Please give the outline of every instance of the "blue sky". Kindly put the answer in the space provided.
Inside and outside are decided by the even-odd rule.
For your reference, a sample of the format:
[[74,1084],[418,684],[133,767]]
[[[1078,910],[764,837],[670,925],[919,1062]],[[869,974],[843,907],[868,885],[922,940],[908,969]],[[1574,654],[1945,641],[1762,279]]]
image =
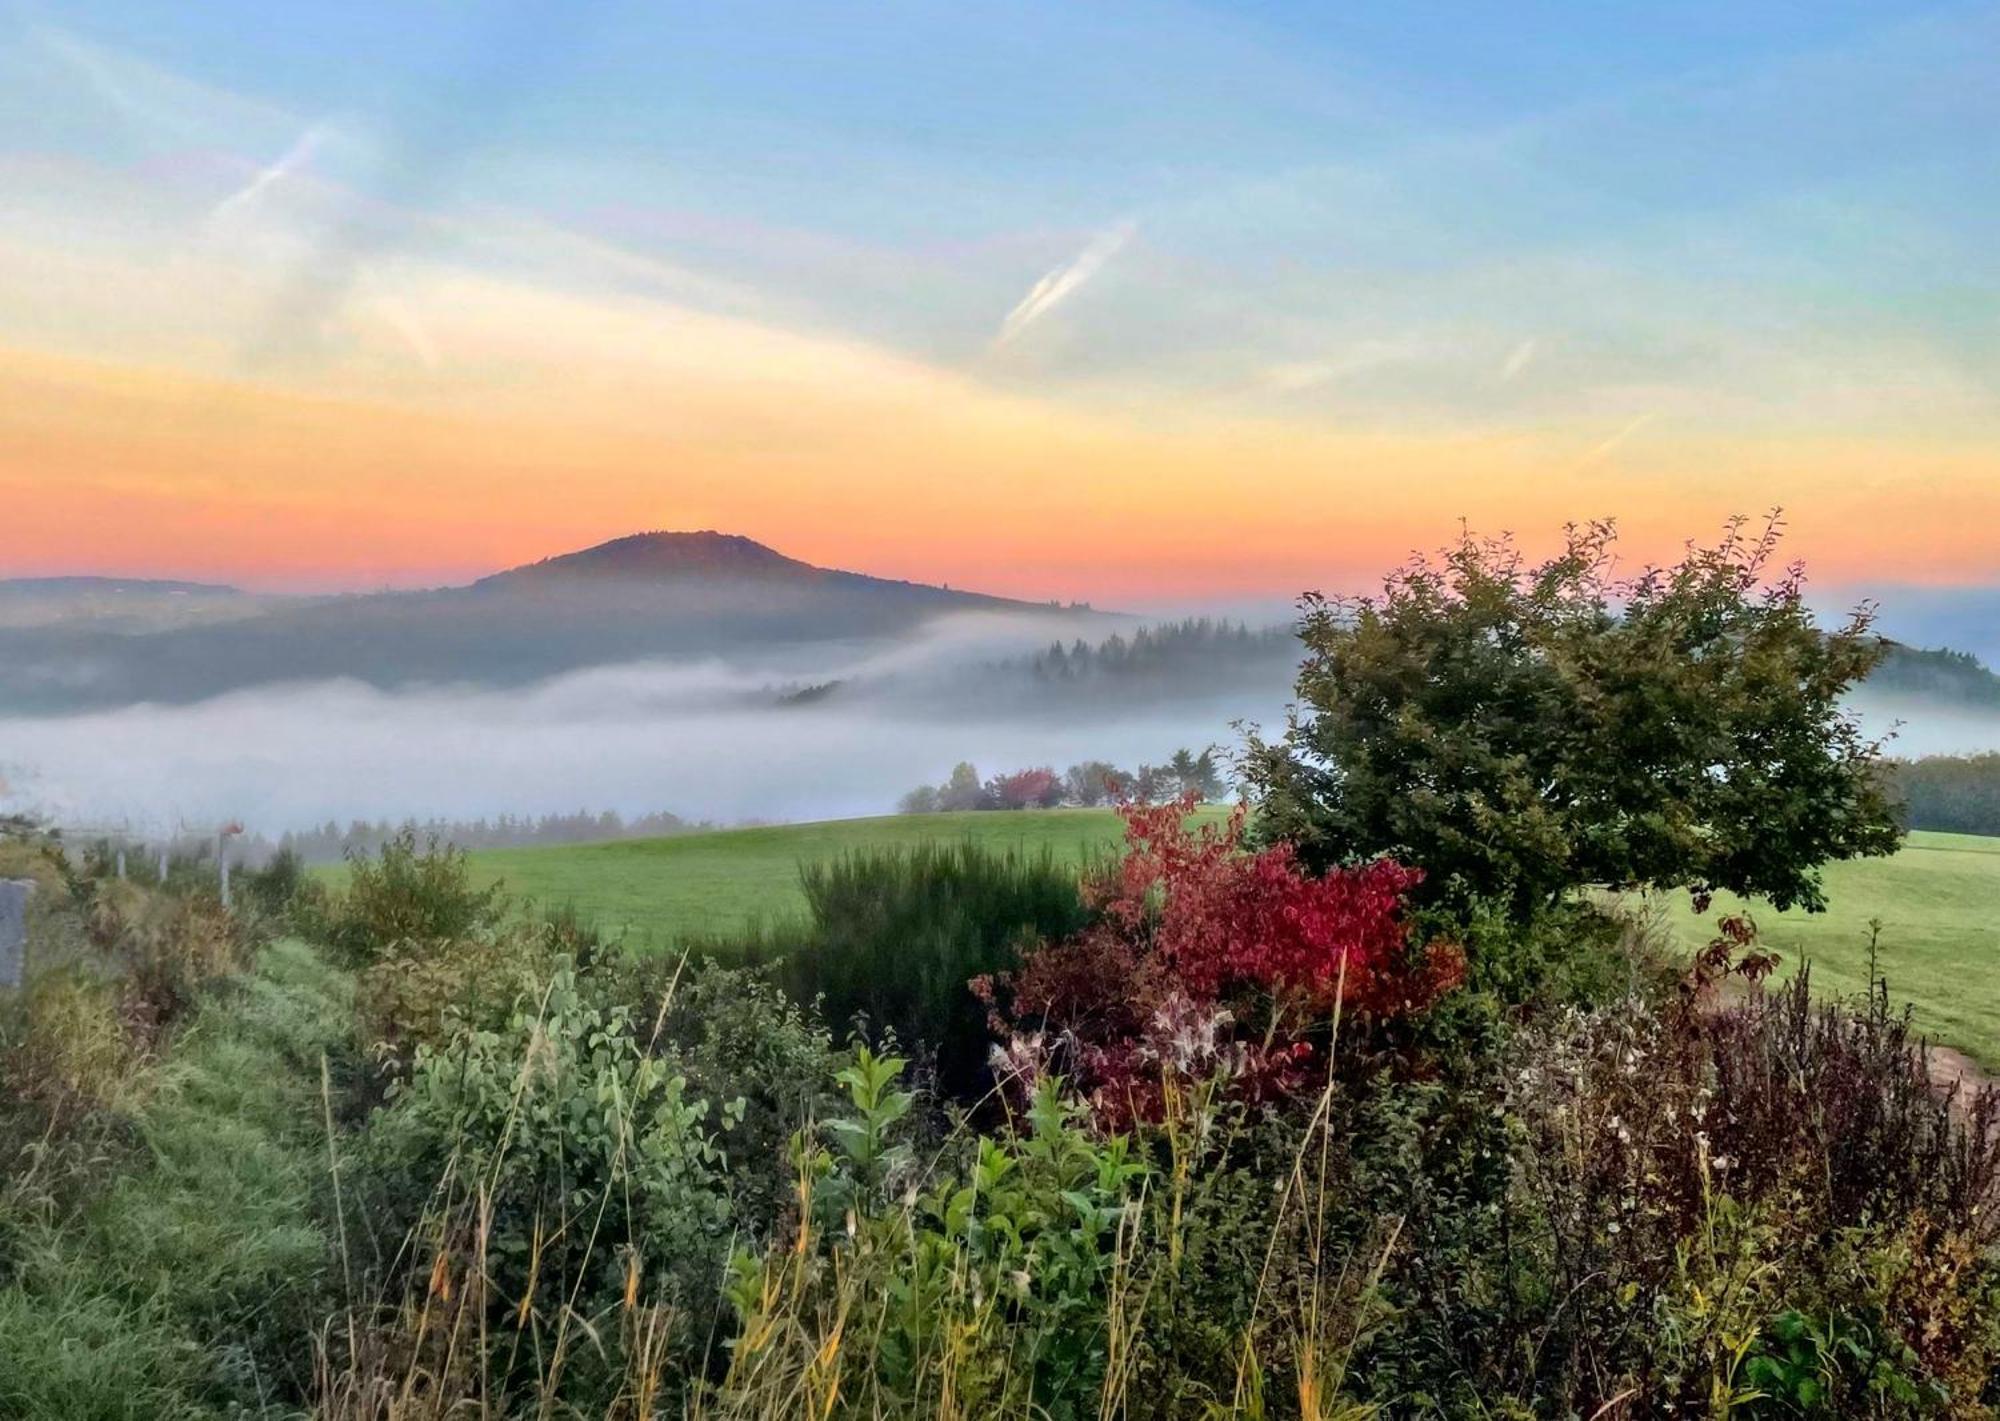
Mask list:
[[[1961,527],[2000,435],[2000,7],[1993,4],[1053,4],[265,3],[77,3],[0,7],[0,147],[18,203],[0,224],[16,258],[0,276],[0,345],[310,385],[337,314],[414,263],[635,308],[652,303],[829,343],[829,368],[855,346],[1007,400],[1197,436],[1254,422],[1260,449],[1300,435],[1290,479],[1319,478],[1325,439],[1430,440],[1426,517],[1468,509],[1452,449],[1533,440],[1566,476],[1615,468],[1631,481],[1604,502],[1711,513],[1828,497],[1830,541],[1859,569],[1856,476],[1947,482]],[[168,249],[275,272],[257,310],[204,330],[201,313],[37,306],[33,253],[98,244],[139,254]],[[395,317],[424,368],[454,345]],[[1960,547],[1945,576],[1980,581],[2000,568]],[[1911,550],[1886,544],[1880,560],[1902,578],[1927,577]],[[1109,482],[1131,486],[1136,451]]]

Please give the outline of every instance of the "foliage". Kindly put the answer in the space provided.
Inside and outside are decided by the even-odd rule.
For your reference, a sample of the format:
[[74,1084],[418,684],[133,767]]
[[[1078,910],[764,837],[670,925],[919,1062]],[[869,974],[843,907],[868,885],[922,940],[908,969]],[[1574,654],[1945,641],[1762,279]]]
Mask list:
[[633,1006],[635,1022],[648,1025],[647,1049],[686,1075],[691,1093],[705,1100],[731,1102],[715,1140],[727,1158],[726,1182],[739,1232],[760,1237],[778,1217],[789,1191],[789,1142],[794,1133],[827,1114],[832,1102],[833,1040],[814,1005],[796,1003],[774,980],[770,969],[728,968],[713,962],[650,956],[618,964],[598,988]]
[[391,1072],[405,1071],[419,1048],[443,1049],[463,1027],[494,1029],[505,1023],[521,997],[545,979],[559,946],[548,928],[525,924],[485,935],[427,941],[403,940],[390,945],[379,958],[356,972],[357,1019],[366,1045]]
[[1067,937],[1081,930],[1089,917],[1074,873],[1048,854],[993,850],[969,841],[851,853],[800,868],[812,919],[804,941],[786,953],[775,968],[797,1001],[819,1001],[826,1018],[836,1026],[857,1020],[933,1051],[938,1078],[948,1092],[976,1096],[986,1089],[986,1011],[967,986],[974,977],[1013,969],[1024,943]]
[[904,1062],[863,1052],[839,1077],[849,1096],[849,1113],[825,1125],[824,1140],[803,1143],[799,1172],[802,1205],[795,1239],[762,1257],[739,1256],[730,1293],[739,1333],[714,1409],[721,1414],[931,1415],[1080,1417],[1096,1415],[1119,1360],[1120,1339],[1108,1315],[1132,1237],[1130,1222],[1147,1172],[1123,1139],[1095,1140],[1051,1082],[1038,1092],[1021,1133],[981,1138],[962,1166],[925,1175],[893,1137],[914,1098],[894,1085]]
[[1419,558],[1387,579],[1379,598],[1304,601],[1298,704],[1281,739],[1252,742],[1246,763],[1266,841],[1291,841],[1313,866],[1390,854],[1425,867],[1429,900],[1488,899],[1523,915],[1587,883],[1728,889],[1814,909],[1824,905],[1818,869],[1826,861],[1891,852],[1899,836],[1874,769],[1879,748],[1862,737],[1840,702],[1880,654],[1863,610],[1830,634],[1814,626],[1799,568],[1775,569],[1778,524],[1752,537],[1736,522],[1716,546],[1692,548],[1679,564],[1613,579],[1611,524],[1572,528],[1561,554],[1532,566],[1509,541],[1466,536],[1435,559]]
[[261,865],[241,872],[236,881],[245,897],[267,916],[279,920],[285,919],[307,885],[305,861],[294,849],[287,847],[278,851]]
[[1932,756],[1914,760],[1889,760],[1884,767],[1892,796],[1898,804],[1905,824],[1911,829],[2000,836],[2000,751],[1954,756]]
[[420,845],[414,830],[406,828],[382,846],[377,857],[351,854],[346,889],[309,909],[304,925],[308,934],[326,945],[344,964],[359,967],[403,951],[475,938],[494,929],[504,914],[498,885],[474,886],[464,851],[432,838]]
[[[712,1130],[742,1108],[732,1103],[712,1122],[709,1103],[690,1097],[685,1077],[648,1051],[628,1008],[593,1003],[571,960],[559,960],[537,996],[523,1001],[500,1029],[464,1029],[445,1047],[418,1046],[408,1079],[392,1085],[389,1104],[371,1126],[375,1206],[401,1225],[386,1236],[408,1240],[390,1275],[384,1311],[429,1297],[470,1326],[502,1331],[514,1347],[551,1348],[575,1330],[600,1331],[643,1298],[685,1319],[712,1307],[730,1215]],[[495,1384],[505,1386],[505,1351],[485,1360],[503,1369]]]
[[1037,949],[1017,974],[981,981],[977,990],[996,1010],[994,1028],[1009,1037],[1008,1068],[1033,1080],[1047,1051],[1068,1062],[1100,1113],[1110,1120],[1155,1117],[1169,1082],[1225,1069],[1253,1094],[1294,1090],[1313,1051],[1312,1035],[1340,1008],[1383,1020],[1418,1013],[1457,984],[1464,966],[1456,948],[1442,944],[1413,950],[1403,914],[1405,896],[1422,874],[1386,860],[1312,877],[1301,870],[1288,845],[1242,852],[1243,813],[1220,824],[1188,825],[1192,799],[1162,806],[1126,805],[1127,849],[1120,861],[1093,881],[1089,895],[1099,919],[1081,935]]
[[[1522,1037],[1497,1080],[1499,1133],[1463,1120],[1513,1161],[1509,1172],[1487,1183],[1495,1228],[1465,1232],[1485,1211],[1448,1195],[1442,1215],[1412,1217],[1412,1235],[1456,1276],[1456,1292],[1429,1295],[1443,1356],[1398,1356],[1400,1383],[1447,1395],[1461,1387],[1489,1401],[1508,1395],[1586,1414],[1621,1394],[1646,1398],[1655,1412],[1751,1402],[1771,1368],[1787,1366],[1788,1331],[1772,1321],[1793,1310],[1839,1318],[1842,1337],[1869,1336],[1869,1365],[1821,1380],[1844,1389],[1823,1414],[1933,1414],[1916,1394],[1886,1411],[1868,1389],[1894,1372],[1921,1394],[1972,1400],[1999,1346],[1991,1253],[2000,1102],[1989,1094],[1956,1105],[1935,1093],[1906,1024],[1878,997],[1856,1010],[1814,1005],[1803,977],[1776,994],[1755,993],[1719,1010],[1656,1009],[1637,999],[1603,1012],[1560,1014]],[[1959,1259],[1916,1280],[1915,1263]]]
[[1117,800],[1152,804],[1170,802],[1190,795],[1202,802],[1220,801],[1227,788],[1215,746],[1196,752],[1184,747],[1175,751],[1164,766],[1142,764],[1130,773],[1104,761],[1091,760],[1074,765],[1059,775],[1052,767],[1032,767],[994,776],[981,783],[975,766],[961,762],[945,785],[917,787],[898,800],[899,814],[926,814],[972,810],[1024,810],[1063,807],[1094,808]]

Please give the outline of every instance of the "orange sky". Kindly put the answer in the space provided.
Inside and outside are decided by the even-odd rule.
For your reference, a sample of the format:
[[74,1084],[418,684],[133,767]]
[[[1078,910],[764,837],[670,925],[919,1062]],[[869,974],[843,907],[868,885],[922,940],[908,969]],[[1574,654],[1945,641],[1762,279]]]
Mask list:
[[[1265,422],[1101,414],[1027,400],[867,350],[687,318],[675,347],[602,326],[640,318],[552,306],[519,314],[539,350],[495,340],[477,376],[440,380],[397,402],[359,369],[312,390],[16,351],[0,352],[0,486],[9,510],[0,571],[14,576],[82,572],[212,578],[265,587],[348,587],[455,580],[638,529],[711,527],[747,533],[813,562],[1020,594],[1113,600],[1181,595],[1288,594],[1308,585],[1347,585],[1450,533],[1459,518],[1540,538],[1571,517],[1620,516],[1635,555],[1668,550],[1683,536],[1709,534],[1727,513],[1787,505],[1798,550],[1822,580],[1952,582],[1993,578],[2000,491],[1980,450],[1819,440],[1707,441],[1663,435],[1594,454],[1565,432],[1483,436],[1355,435]],[[593,347],[634,356],[587,368]]]
[[0,576],[105,572],[317,590],[449,582],[646,528],[731,530],[821,564],[1037,597],[1184,602],[1355,587],[1466,521],[1546,545],[1566,521],[1615,516],[1637,560],[1781,505],[1816,581],[1854,586],[2000,581],[2000,406],[1990,236],[1992,16],[1848,6],[1777,22],[1741,5],[1642,20],[1615,9],[1424,28],[1304,6],[1280,25],[1232,6],[933,8],[935,27],[750,9],[695,28],[650,9],[548,28],[594,56],[573,74],[546,65],[548,35],[400,7],[386,48],[365,5],[126,10],[118,4],[0,20]]
[[[0,310],[0,576],[94,573],[200,578],[282,590],[451,582],[641,529],[717,527],[825,565],[1036,597],[1118,602],[1293,594],[1305,587],[1358,587],[1417,547],[1436,547],[1463,519],[1546,542],[1566,520],[1616,516],[1634,558],[1666,553],[1729,517],[1782,505],[1818,580],[1845,583],[1986,581],[2000,576],[2000,475],[1978,425],[1940,418],[1923,436],[1872,409],[1923,408],[1924,390],[1839,391],[1753,418],[1668,388],[1532,419],[1357,418],[1350,409],[1186,393],[1137,383],[1056,387],[1008,373],[1009,349],[950,365],[776,316],[726,313],[600,283],[530,279],[465,263],[400,261],[361,273],[305,311],[262,232],[219,236],[204,227],[197,239],[150,247],[1,240]],[[1283,367],[1281,387],[1335,378]]]

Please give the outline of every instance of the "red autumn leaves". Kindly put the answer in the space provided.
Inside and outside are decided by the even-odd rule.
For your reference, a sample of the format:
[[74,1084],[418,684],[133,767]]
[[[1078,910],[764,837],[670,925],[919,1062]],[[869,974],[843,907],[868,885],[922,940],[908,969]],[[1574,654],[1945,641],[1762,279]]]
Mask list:
[[1048,1067],[1071,1075],[1112,1123],[1157,1114],[1163,1092],[1186,1080],[1222,1076],[1232,1090],[1259,1098],[1299,1087],[1337,1009],[1359,1027],[1422,1010],[1461,981],[1463,954],[1450,945],[1413,946],[1405,914],[1406,896],[1421,880],[1421,871],[1385,859],[1315,877],[1302,870],[1288,844],[1245,852],[1241,809],[1224,822],[1190,826],[1190,801],[1153,806],[1125,804],[1127,851],[1088,887],[1099,921],[1078,939],[1033,948],[1012,979],[973,984],[993,1009],[994,1026],[1008,1043],[995,1059],[1002,1075],[1029,1075]]

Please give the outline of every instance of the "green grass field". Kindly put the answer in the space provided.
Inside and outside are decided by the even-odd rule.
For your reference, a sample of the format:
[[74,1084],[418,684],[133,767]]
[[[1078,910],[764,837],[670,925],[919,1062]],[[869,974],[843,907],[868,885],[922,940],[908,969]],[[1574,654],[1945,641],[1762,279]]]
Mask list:
[[1060,861],[1073,862],[1114,847],[1122,838],[1122,823],[1112,810],[1069,810],[1030,812],[975,812],[865,818],[734,830],[577,846],[486,851],[472,856],[475,872],[546,908],[573,907],[606,930],[627,933],[635,943],[664,942],[686,935],[706,935],[802,912],[805,904],[797,876],[801,863],[832,858],[847,850],[970,838],[997,849],[1050,850]]
[[1691,944],[1707,940],[1718,915],[1747,907],[1767,944],[1783,956],[1781,972],[1795,971],[1801,961],[1811,960],[1815,987],[1824,994],[1858,994],[1867,988],[1870,921],[1880,920],[1879,969],[1888,981],[1892,1002],[1913,1004],[1917,1022],[1932,1038],[1967,1052],[1989,1070],[2000,1069],[2000,838],[1938,833],[1915,833],[1895,857],[1830,865],[1825,872],[1830,907],[1825,913],[1784,912],[1720,896],[1706,919],[1696,920],[1684,895],[1675,895],[1666,915],[1680,937]]
[[[967,836],[997,847],[1047,848],[1067,862],[1110,849],[1120,838],[1120,823],[1111,811],[1063,811],[895,816],[749,829],[572,847],[491,851],[474,856],[476,871],[545,907],[569,907],[640,945],[732,930],[752,921],[777,919],[802,909],[797,866],[851,849]],[[1819,916],[1751,907],[1769,945],[1782,954],[1787,973],[1810,957],[1818,986],[1827,993],[1857,993],[1865,987],[1870,919],[1881,920],[1881,963],[1895,1000],[1913,1002],[1921,1027],[1941,1041],[1964,1050],[1990,1068],[2000,1067],[2000,839],[1920,833],[1895,858],[1833,865],[1826,871],[1831,908]],[[1719,902],[1705,923],[1696,921],[1683,896],[1666,904],[1666,919],[1690,945],[1707,939],[1714,916],[1737,905]]]

